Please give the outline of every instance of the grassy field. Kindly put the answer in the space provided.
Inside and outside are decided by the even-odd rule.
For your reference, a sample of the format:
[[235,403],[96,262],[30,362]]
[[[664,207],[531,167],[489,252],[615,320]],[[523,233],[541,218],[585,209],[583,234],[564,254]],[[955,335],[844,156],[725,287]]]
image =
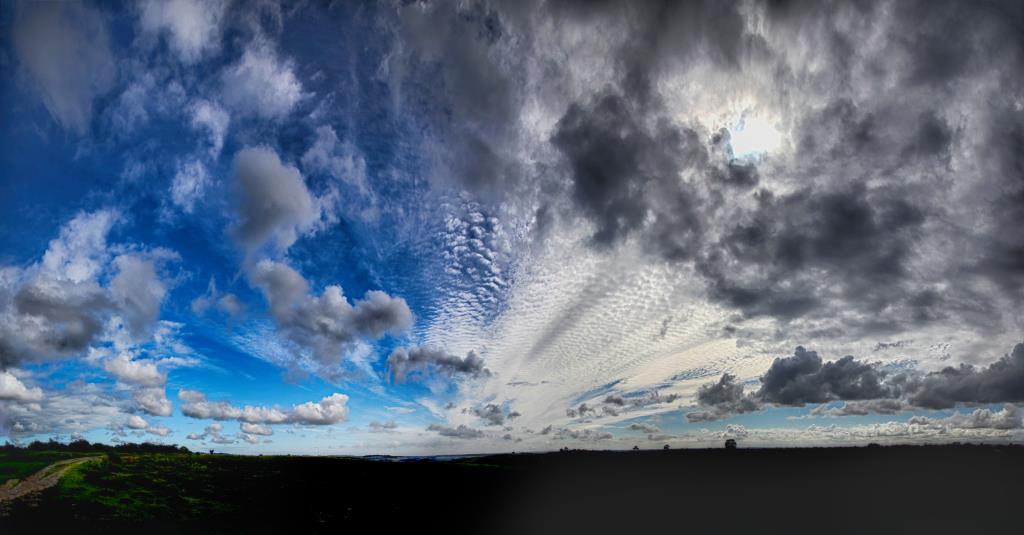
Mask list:
[[[233,533],[244,527],[250,530],[280,525],[316,533],[319,527],[370,523],[380,518],[405,518],[434,516],[426,506],[436,498],[436,485],[457,481],[492,486],[489,476],[501,468],[451,462],[390,463],[350,458],[325,458],[274,456],[256,457],[170,453],[108,454],[104,462],[80,466],[70,470],[56,487],[33,499],[13,503],[0,517],[0,526],[45,527],[49,530],[69,528],[108,532],[144,526],[147,532],[179,532],[190,529],[203,533]],[[427,501],[392,498],[399,484],[408,491],[430,497]]]
[[108,455],[105,462],[75,468],[64,477],[52,497],[58,501],[77,504],[84,511],[75,514],[88,516],[104,522],[137,519],[186,521],[190,518],[208,518],[231,509],[223,507],[216,489],[217,469],[233,469],[190,454],[147,454],[119,455]]
[[22,450],[20,451],[6,451],[0,452],[0,484],[10,479],[22,479],[42,469],[56,461],[87,456],[83,453],[63,451],[34,451]]
[[177,453],[108,454],[106,461],[73,468],[58,485],[30,499],[18,500],[0,512],[0,533],[54,532],[239,533],[365,533],[397,531],[456,533],[742,533],[805,532],[828,533],[964,533],[1005,532],[1004,527],[1018,523],[1020,481],[1024,481],[1024,447],[893,447],[772,450],[698,450],[500,455],[460,460],[388,462],[346,458],[267,456],[255,457]]

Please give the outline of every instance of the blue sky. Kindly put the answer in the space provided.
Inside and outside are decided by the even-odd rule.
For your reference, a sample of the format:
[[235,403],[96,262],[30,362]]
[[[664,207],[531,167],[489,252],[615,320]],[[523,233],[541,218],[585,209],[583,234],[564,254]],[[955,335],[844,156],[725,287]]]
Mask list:
[[[926,53],[940,36],[926,31],[901,40],[899,26],[915,13],[887,17],[883,2],[856,27],[846,9],[807,14],[796,37],[789,16],[759,2],[669,12],[663,27],[648,6],[606,5],[577,9],[540,2],[525,12],[511,3],[293,4],[174,1],[165,2],[5,3],[0,14],[0,215],[0,436],[16,441],[83,436],[94,441],[155,441],[237,452],[409,454],[599,447],[715,445],[730,437],[761,445],[1020,439],[1024,358],[1021,340],[1019,239],[1000,233],[1023,220],[1016,205],[991,200],[993,190],[1020,199],[1011,143],[1023,122],[1021,88],[993,63],[970,67],[975,49],[949,70],[933,69]],[[971,30],[981,44],[1008,30],[985,13],[971,11]],[[870,31],[874,46],[854,52],[821,44],[863,38]],[[1017,49],[996,47],[993,57],[1020,58]]]

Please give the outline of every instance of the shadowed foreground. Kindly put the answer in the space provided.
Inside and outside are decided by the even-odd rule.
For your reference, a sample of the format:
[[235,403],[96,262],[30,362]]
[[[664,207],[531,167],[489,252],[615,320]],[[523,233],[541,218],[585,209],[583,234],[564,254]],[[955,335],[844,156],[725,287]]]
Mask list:
[[2,506],[0,525],[3,532],[47,532],[63,528],[78,533],[142,530],[153,532],[342,532],[351,527],[363,532],[412,528],[418,532],[505,533],[642,533],[656,530],[677,533],[794,533],[948,533],[1013,532],[1020,529],[1019,507],[1024,470],[1024,448],[1004,446],[932,447],[745,450],[692,450],[624,452],[579,452],[488,456],[450,461],[425,460],[394,462],[346,458],[286,457],[251,457],[173,453],[110,454],[106,462],[75,466],[56,486]]

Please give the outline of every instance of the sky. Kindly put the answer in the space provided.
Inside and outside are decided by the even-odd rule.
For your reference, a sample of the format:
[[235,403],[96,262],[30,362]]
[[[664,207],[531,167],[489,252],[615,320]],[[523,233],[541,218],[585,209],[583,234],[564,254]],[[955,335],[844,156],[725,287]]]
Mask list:
[[720,446],[727,437],[754,446],[820,446],[875,443],[1020,442],[1024,396],[1024,7],[1020,2],[720,2],[249,2],[169,0],[132,2],[3,2],[0,17],[0,440],[146,441],[236,453],[432,455],[513,451]]

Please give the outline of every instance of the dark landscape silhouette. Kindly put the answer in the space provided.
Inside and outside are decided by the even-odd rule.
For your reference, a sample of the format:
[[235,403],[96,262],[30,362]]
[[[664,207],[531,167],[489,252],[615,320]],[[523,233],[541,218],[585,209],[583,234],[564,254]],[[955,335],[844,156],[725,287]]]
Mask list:
[[79,441],[70,444],[34,443],[25,448],[5,447],[3,466],[47,452],[102,455],[104,460],[79,467],[53,487],[3,505],[0,523],[6,533],[71,531],[78,533],[144,532],[157,533],[312,532],[381,532],[410,528],[416,532],[473,533],[994,533],[1017,521],[1020,482],[1024,480],[1024,447],[1012,445],[871,446],[863,447],[762,449],[742,448],[605,451],[563,449],[558,452],[470,456],[451,459],[384,457],[241,456],[190,452],[176,447],[128,444],[111,447]]

